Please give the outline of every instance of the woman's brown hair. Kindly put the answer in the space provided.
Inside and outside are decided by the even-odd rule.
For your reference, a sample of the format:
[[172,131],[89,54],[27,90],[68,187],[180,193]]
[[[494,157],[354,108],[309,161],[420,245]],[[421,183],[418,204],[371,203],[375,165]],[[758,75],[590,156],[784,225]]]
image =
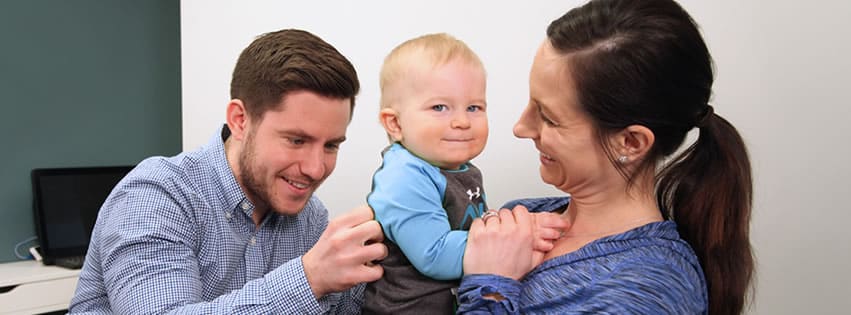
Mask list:
[[[745,306],[754,272],[754,260],[749,239],[752,198],[751,168],[745,144],[737,131],[728,121],[714,113],[709,101],[712,92],[713,72],[711,56],[696,24],[685,10],[673,0],[593,0],[583,6],[573,9],[551,23],[547,30],[548,39],[560,53],[567,55],[582,109],[591,116],[599,137],[612,163],[631,184],[636,173],[655,172],[660,163],[663,167],[656,174],[656,197],[663,216],[676,222],[682,238],[688,242],[697,254],[707,282],[710,314],[740,314]],[[614,158],[604,138],[631,125],[643,125],[654,133],[655,141],[644,160],[628,173]],[[671,157],[683,143],[689,130],[699,127],[699,136],[693,144],[678,155]]]

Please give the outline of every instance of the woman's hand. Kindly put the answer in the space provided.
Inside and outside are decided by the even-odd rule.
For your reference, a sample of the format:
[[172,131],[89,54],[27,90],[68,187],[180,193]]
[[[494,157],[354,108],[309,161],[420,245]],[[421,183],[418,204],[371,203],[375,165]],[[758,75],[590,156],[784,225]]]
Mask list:
[[[532,262],[533,268],[543,262],[544,258],[548,252],[554,248],[554,244],[568,228],[569,225],[559,214],[546,212],[531,213],[533,221],[533,247]],[[518,205],[515,209],[516,212],[517,208],[524,206]]]
[[[554,242],[558,240],[569,225],[567,221],[563,220],[560,214],[547,212],[539,212],[535,213],[531,213],[532,219],[534,223],[534,241],[533,250],[544,253],[549,252],[554,246]],[[524,207],[521,205],[515,206],[515,211],[519,208]]]
[[[494,274],[518,280],[539,264],[543,258],[543,252],[534,250],[537,239],[536,232],[537,219],[522,206],[517,206],[512,212],[504,208],[498,212],[498,216],[487,216],[474,220],[470,229],[463,264],[465,274]],[[547,219],[540,222],[549,224],[545,230],[549,229],[552,224],[551,220]],[[543,235],[550,235],[548,231]]]

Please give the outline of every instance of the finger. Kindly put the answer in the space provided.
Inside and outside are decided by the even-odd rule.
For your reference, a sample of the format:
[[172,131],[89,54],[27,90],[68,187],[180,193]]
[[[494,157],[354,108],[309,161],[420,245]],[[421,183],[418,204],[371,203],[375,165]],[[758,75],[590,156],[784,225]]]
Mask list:
[[533,268],[539,265],[544,261],[545,253],[543,252],[537,251],[533,251],[531,259],[532,260],[531,264]]
[[480,234],[484,231],[485,227],[484,222],[481,218],[475,218],[471,224],[470,228],[468,232],[468,245],[470,241],[471,240],[477,238],[479,234]]
[[389,252],[387,248],[384,244],[380,243],[375,243],[367,245],[357,251],[355,254],[354,258],[356,262],[370,266],[380,264],[382,260],[386,258]]
[[379,265],[362,265],[357,268],[357,275],[358,279],[355,280],[354,283],[359,283],[370,282],[375,281],[379,279],[383,276],[383,268]]
[[533,249],[537,251],[546,252],[551,251],[554,247],[554,242],[550,240],[547,240],[538,238],[534,241],[533,245]]
[[566,220],[562,219],[561,215],[553,213],[535,213],[536,218],[536,222],[538,226],[543,227],[561,229],[565,229],[569,225]]
[[484,223],[486,223],[489,219],[496,218],[498,221],[499,219],[498,217],[499,213],[497,210],[489,209],[482,214],[481,218],[483,222]]
[[550,228],[546,228],[538,227],[536,230],[537,238],[548,240],[554,240],[560,238],[562,234],[562,230]]
[[501,224],[505,225],[505,227],[512,227],[516,224],[514,215],[511,210],[505,209],[501,209],[499,212],[499,219]]
[[382,243],[372,243],[374,244],[365,245],[363,250],[366,257],[368,261],[372,261],[381,260],[385,259],[389,253],[388,248]]
[[344,238],[352,240],[359,244],[374,243],[379,243],[383,241],[384,237],[381,226],[376,220],[368,220],[350,228],[342,232]]
[[333,220],[332,223],[339,227],[353,227],[370,220],[373,220],[374,214],[371,208],[367,205],[361,205],[338,217]]
[[533,225],[532,219],[526,207],[521,205],[517,205],[511,212],[512,213],[517,225],[521,227],[532,227]]

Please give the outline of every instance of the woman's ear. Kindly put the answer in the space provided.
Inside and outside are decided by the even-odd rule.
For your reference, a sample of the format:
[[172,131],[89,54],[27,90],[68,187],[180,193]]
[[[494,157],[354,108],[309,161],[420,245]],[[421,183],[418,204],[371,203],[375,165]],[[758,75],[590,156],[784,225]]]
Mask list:
[[379,114],[379,120],[380,122],[391,139],[392,140],[398,142],[402,141],[402,132],[400,123],[397,111],[391,108],[383,108]]
[[622,163],[642,160],[653,146],[655,140],[655,136],[649,128],[641,125],[631,125],[618,132],[615,136],[615,142],[612,148],[617,160]]
[[239,99],[233,99],[227,104],[226,115],[226,122],[233,138],[240,141],[244,140],[247,133],[247,129],[249,125],[249,117],[246,111],[243,101]]

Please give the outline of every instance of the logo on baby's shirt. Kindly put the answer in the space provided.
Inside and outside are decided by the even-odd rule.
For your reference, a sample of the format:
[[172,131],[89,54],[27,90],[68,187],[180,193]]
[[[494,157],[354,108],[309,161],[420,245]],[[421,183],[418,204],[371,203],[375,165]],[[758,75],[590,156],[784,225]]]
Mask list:
[[465,214],[457,229],[462,229],[467,230],[468,222],[470,223],[476,218],[481,216],[485,209],[484,195],[482,193],[480,187],[476,187],[475,190],[469,189],[466,192],[469,202],[465,210]]

